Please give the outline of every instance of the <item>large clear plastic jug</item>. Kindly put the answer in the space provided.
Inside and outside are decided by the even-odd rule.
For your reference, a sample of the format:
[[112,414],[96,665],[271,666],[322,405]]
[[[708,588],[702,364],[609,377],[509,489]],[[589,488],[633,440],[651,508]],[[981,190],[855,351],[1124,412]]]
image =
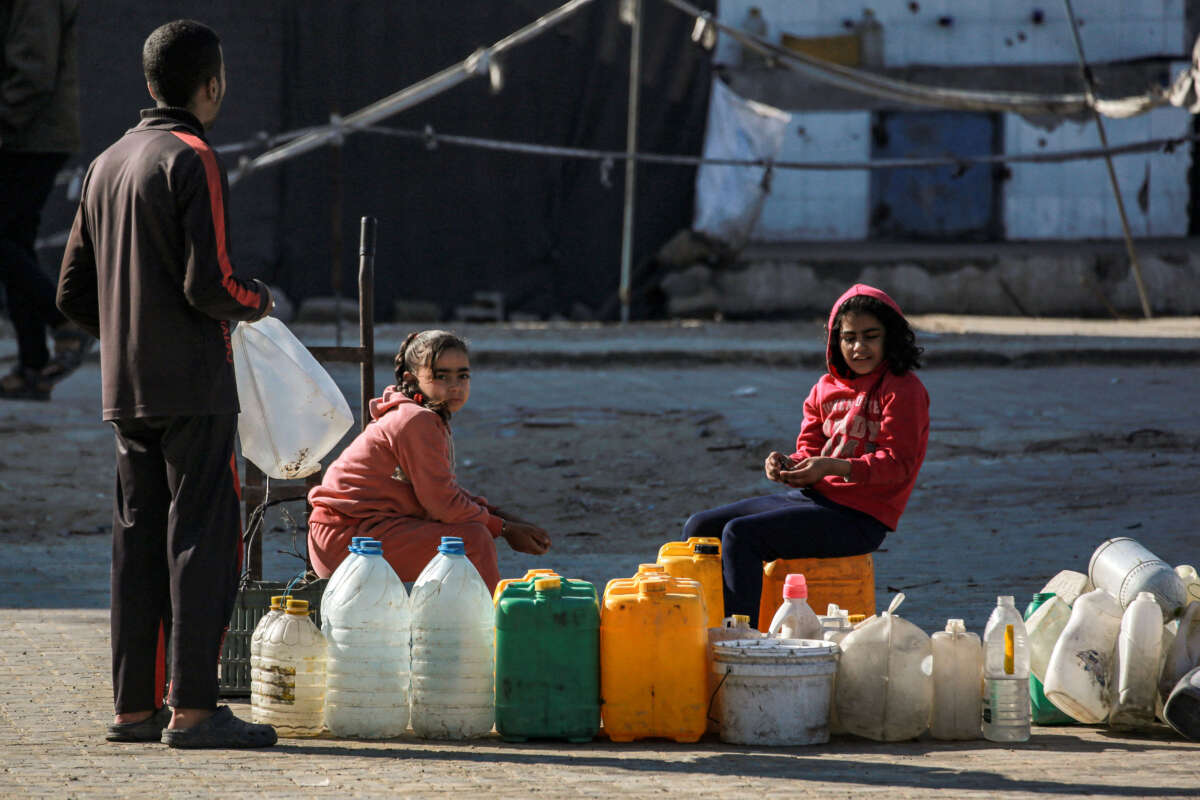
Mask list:
[[403,584],[382,555],[381,544],[376,540],[363,540],[339,566],[331,577],[322,598],[322,628],[328,644],[325,722],[331,732],[338,736],[369,738],[388,738],[401,735],[407,730],[409,714],[409,602]]
[[932,654],[930,637],[914,624],[894,614],[905,596],[898,592],[887,611],[864,622],[843,639],[840,645],[843,651],[836,677],[836,708],[840,724],[847,733],[878,741],[898,741],[917,737],[928,728],[932,703]]
[[692,537],[684,542],[669,542],[662,545],[658,551],[657,563],[663,566],[667,574],[677,578],[685,578],[699,581],[703,587],[703,597],[708,618],[706,627],[713,628],[721,626],[724,616],[722,565],[719,539],[704,537]]
[[783,589],[784,601],[775,614],[768,629],[768,635],[776,638],[822,640],[822,628],[820,620],[807,602],[808,592],[804,574],[790,574],[786,577]]
[[600,728],[599,612],[596,591],[590,582],[542,575],[530,582],[518,581],[510,583],[497,601],[495,613],[496,643],[496,730],[508,741],[523,741],[529,738],[553,738],[576,742],[588,742]]
[[931,645],[933,660],[933,695],[930,734],[937,740],[968,740],[980,738],[981,685],[983,662],[983,652],[979,636],[966,630],[964,620],[948,618],[945,630],[933,633]]
[[[266,630],[278,619],[284,614],[284,608],[287,600],[292,598],[287,595],[276,595],[270,597],[269,608],[267,612],[257,623],[251,635],[250,642],[250,661],[251,673],[261,667],[261,650],[262,640]],[[252,709],[263,704],[263,699],[258,693],[255,683],[251,679],[250,692],[250,700]]]
[[[1034,594],[1024,613],[1027,634],[1030,644],[1031,673],[1029,679],[1029,687],[1032,721],[1036,725],[1059,725],[1072,724],[1076,722],[1046,698],[1042,680],[1055,644],[1070,617],[1071,609],[1053,593],[1041,592]],[[1053,600],[1054,609],[1039,615],[1043,606]]]
[[1162,613],[1152,593],[1142,591],[1126,609],[1122,618],[1114,660],[1114,694],[1109,719],[1109,726],[1116,729],[1132,729],[1148,727],[1154,723],[1163,627]]
[[308,601],[289,599],[286,611],[267,628],[262,638],[258,669],[252,669],[252,691],[256,690],[259,703],[252,706],[252,719],[256,723],[273,725],[280,737],[309,737],[318,735],[323,731],[324,701],[326,677],[326,639],[308,616]]
[[1031,733],[1029,686],[1029,652],[1024,623],[1014,604],[1014,597],[1005,595],[997,597],[997,605],[989,618],[984,635],[984,697],[982,711],[982,733],[987,740],[998,742],[1019,742],[1028,740]]
[[1096,589],[1079,597],[1074,604],[1071,617],[1053,650],[1047,669],[1044,687],[1047,698],[1056,706],[1077,721],[1086,724],[1097,724],[1107,719],[1111,707],[1112,667],[1112,654],[1116,645],[1123,609],[1105,589]]
[[465,739],[487,735],[492,730],[494,719],[494,611],[491,595],[475,567],[466,556],[462,541],[446,537],[415,583],[412,596],[412,727],[417,736],[428,738]]
[[707,615],[702,597],[703,588],[698,581],[661,576],[648,575],[610,581],[601,604],[601,659],[602,717],[605,731],[613,741],[625,742],[648,737],[660,737],[695,743],[706,730],[707,694]]

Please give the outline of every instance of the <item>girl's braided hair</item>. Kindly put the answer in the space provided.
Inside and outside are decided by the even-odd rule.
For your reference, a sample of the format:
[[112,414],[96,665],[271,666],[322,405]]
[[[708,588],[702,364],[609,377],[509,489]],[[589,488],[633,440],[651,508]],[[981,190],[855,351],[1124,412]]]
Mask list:
[[840,306],[834,319],[833,328],[829,333],[830,341],[830,357],[834,368],[842,377],[849,377],[853,375],[838,346],[843,316],[850,312],[863,312],[873,314],[884,326],[884,356],[890,370],[894,375],[902,375],[909,371],[920,367],[920,357],[924,349],[916,345],[914,332],[905,318],[888,304],[868,295],[855,295],[848,299]]
[[[465,354],[469,354],[468,342],[454,333],[443,330],[432,329],[410,333],[403,341],[394,360],[395,372],[395,385],[400,392],[409,398],[416,399],[419,394],[418,382],[415,377],[405,379],[405,373],[416,376],[421,367],[432,368],[441,354],[447,350],[460,350]],[[436,412],[447,422],[450,418],[450,413],[444,402],[435,402],[427,398],[423,398],[419,401],[425,407]]]

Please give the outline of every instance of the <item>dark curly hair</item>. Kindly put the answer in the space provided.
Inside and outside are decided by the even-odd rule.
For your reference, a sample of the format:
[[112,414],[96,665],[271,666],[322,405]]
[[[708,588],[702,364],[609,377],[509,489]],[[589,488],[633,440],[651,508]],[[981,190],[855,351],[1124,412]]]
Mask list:
[[[410,333],[403,341],[394,360],[395,373],[395,385],[400,392],[410,398],[414,398],[418,391],[418,382],[412,379],[406,380],[403,374],[407,372],[415,376],[421,367],[432,368],[441,354],[448,350],[459,350],[469,355],[468,341],[451,332],[434,329]],[[422,405],[438,413],[445,421],[449,421],[451,415],[444,402],[434,402],[424,398]]]
[[888,304],[868,295],[855,295],[846,300],[838,309],[834,319],[832,331],[828,331],[829,341],[829,356],[833,368],[841,377],[852,377],[853,373],[846,362],[837,343],[841,333],[841,322],[844,315],[851,312],[861,312],[873,314],[884,325],[884,357],[892,374],[902,375],[921,366],[920,361],[923,348],[916,345],[914,332],[905,318]]

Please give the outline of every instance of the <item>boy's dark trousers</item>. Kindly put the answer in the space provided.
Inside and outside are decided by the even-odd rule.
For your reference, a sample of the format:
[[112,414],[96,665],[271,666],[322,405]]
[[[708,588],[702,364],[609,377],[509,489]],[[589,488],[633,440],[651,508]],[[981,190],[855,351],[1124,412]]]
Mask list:
[[170,631],[171,689],[167,702],[173,707],[215,709],[218,698],[217,671],[223,635],[234,606],[241,564],[240,489],[233,450],[237,418],[235,414],[187,417],[160,417],[112,420],[116,438],[117,481],[114,501],[111,618],[115,712],[128,713],[154,709],[161,683],[155,684],[160,628]]

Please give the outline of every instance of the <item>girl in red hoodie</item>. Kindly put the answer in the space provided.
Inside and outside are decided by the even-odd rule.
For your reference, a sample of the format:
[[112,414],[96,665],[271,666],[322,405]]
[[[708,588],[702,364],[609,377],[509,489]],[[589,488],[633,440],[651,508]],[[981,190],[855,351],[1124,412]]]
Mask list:
[[747,614],[756,626],[764,563],[779,559],[853,556],[875,551],[889,531],[894,531],[912,490],[925,455],[929,429],[929,396],[914,372],[922,351],[898,305],[883,291],[858,283],[843,294],[833,306],[827,325],[827,373],[820,378],[804,402],[804,417],[795,452],[788,456],[772,451],[765,460],[766,478],[792,488],[783,493],[748,499],[694,514],[685,524],[683,536],[721,537],[725,612]]
[[367,536],[381,540],[384,556],[403,581],[414,581],[435,552],[443,536],[462,537],[466,553],[492,592],[499,579],[494,539],[502,536],[519,553],[544,554],[551,542],[545,531],[489,504],[485,498],[469,494],[456,481],[454,450],[449,420],[470,398],[470,365],[466,342],[448,331],[428,330],[408,335],[395,358],[396,383],[369,404],[372,421],[326,470],[321,484],[310,491],[309,554],[317,575],[328,577],[347,555],[352,536]]

